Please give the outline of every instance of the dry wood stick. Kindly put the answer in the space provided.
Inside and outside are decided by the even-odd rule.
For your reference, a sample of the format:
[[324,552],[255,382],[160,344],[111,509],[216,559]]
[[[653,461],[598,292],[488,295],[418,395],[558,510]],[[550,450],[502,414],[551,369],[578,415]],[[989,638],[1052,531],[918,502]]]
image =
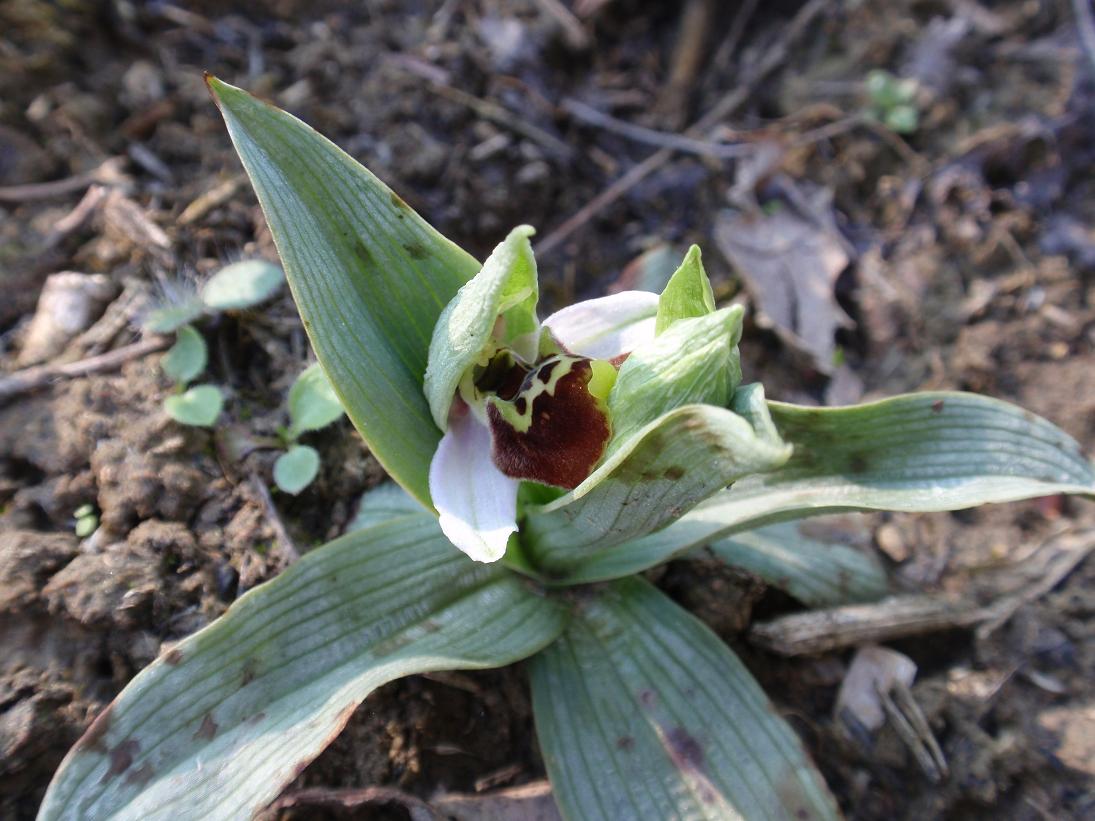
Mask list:
[[171,341],[168,337],[154,336],[118,349],[74,362],[62,364],[49,364],[27,368],[13,373],[0,379],[0,401],[40,388],[58,379],[78,377],[115,370],[127,362],[167,348]]

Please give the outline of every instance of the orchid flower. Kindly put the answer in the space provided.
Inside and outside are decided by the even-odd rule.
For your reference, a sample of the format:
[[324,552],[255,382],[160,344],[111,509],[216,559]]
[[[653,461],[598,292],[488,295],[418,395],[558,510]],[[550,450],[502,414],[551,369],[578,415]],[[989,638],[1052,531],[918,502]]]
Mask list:
[[504,556],[509,538],[517,529],[517,492],[522,479],[571,490],[587,477],[604,454],[613,430],[606,400],[616,378],[616,369],[632,350],[655,337],[658,295],[634,290],[579,303],[555,312],[541,324],[536,319],[537,286],[535,264],[528,238],[533,229],[522,225],[495,249],[480,273],[461,290],[444,311],[434,331],[425,383],[434,418],[444,433],[430,466],[430,490],[444,534],[473,560],[490,563]]

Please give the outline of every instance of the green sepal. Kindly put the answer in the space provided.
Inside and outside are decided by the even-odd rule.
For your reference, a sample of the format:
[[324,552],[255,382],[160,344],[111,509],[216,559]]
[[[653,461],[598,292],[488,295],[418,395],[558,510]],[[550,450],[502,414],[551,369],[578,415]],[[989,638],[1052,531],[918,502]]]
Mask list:
[[659,298],[655,331],[659,335],[680,319],[704,316],[715,311],[715,301],[710,281],[702,265],[700,248],[696,245],[691,245],[683,261],[670,279]]
[[[463,286],[442,312],[433,331],[424,383],[426,396],[437,427],[445,431],[448,426],[448,413],[461,380],[473,366],[485,366],[496,349],[523,342],[522,347],[536,345],[538,286],[536,265],[529,237],[535,233],[532,227],[525,225],[516,228],[495,248],[478,274]],[[516,351],[527,358],[535,358],[536,348]]]
[[700,317],[679,319],[663,333],[634,350],[623,363],[608,399],[608,407],[614,433],[607,452],[612,453],[622,446],[642,427],[675,408],[690,404],[705,404],[726,408],[741,378],[740,355],[737,347],[742,331],[743,307],[733,306]]

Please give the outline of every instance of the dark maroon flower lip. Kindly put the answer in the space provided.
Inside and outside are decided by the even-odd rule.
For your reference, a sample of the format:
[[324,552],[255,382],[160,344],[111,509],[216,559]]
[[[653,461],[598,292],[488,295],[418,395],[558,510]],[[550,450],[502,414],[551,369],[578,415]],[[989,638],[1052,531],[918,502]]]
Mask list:
[[443,532],[455,545],[476,561],[493,562],[504,556],[509,538],[517,529],[517,490],[522,479],[572,490],[586,480],[601,461],[613,431],[606,404],[619,364],[633,348],[653,339],[658,296],[647,292],[627,292],[572,305],[545,319],[533,338],[530,333],[483,351],[477,363],[464,372],[430,468],[430,490]]
[[592,360],[582,357],[556,356],[541,364],[526,375],[520,389],[512,399],[491,401],[487,408],[493,444],[492,451],[493,460],[502,473],[513,478],[529,480],[572,490],[589,475],[603,454],[611,434],[611,427],[604,403],[588,390],[595,369]]

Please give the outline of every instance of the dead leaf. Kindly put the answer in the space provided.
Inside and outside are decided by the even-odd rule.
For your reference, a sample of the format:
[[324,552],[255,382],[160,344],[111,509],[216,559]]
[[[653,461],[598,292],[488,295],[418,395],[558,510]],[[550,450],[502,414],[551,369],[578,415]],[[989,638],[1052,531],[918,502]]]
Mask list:
[[832,373],[834,366],[835,330],[853,324],[834,298],[835,281],[851,260],[851,249],[836,228],[832,207],[832,194],[828,189],[797,184],[781,177],[782,198],[771,202],[760,212],[723,212],[716,220],[715,239],[718,246],[740,275],[756,301],[762,316],[790,346],[809,355],[815,368],[824,373]]
[[872,733],[882,727],[886,720],[886,715],[881,698],[881,693],[889,692],[897,681],[909,687],[916,676],[917,666],[912,660],[900,653],[883,647],[874,645],[861,648],[856,654],[839,690],[834,711],[838,719],[847,723],[850,718],[867,731]]

